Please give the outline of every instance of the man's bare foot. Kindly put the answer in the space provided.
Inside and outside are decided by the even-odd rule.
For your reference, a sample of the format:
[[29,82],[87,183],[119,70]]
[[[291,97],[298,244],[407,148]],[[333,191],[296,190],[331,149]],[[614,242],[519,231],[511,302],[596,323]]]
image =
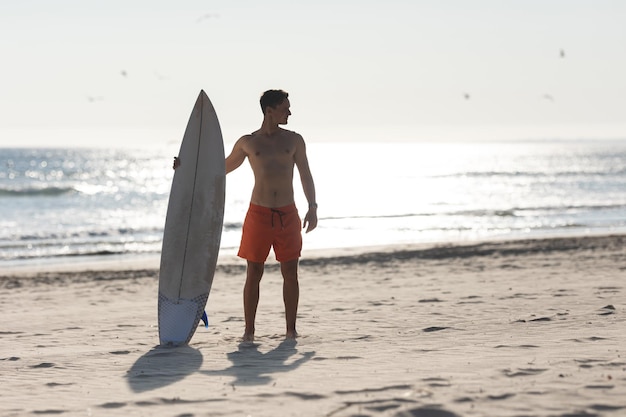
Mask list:
[[242,336],[242,341],[245,342],[253,342],[254,340],[254,334],[252,333],[244,333],[243,338]]
[[294,330],[292,331],[287,331],[286,335],[286,339],[296,339],[298,337],[298,333]]

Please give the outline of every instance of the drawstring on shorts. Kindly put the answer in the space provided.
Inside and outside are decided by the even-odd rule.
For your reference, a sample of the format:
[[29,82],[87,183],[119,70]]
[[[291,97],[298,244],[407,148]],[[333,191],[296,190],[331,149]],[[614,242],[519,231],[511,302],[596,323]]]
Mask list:
[[278,214],[281,227],[281,230],[284,230],[283,217],[283,215],[288,214],[284,212],[276,209],[271,208],[272,215],[271,220],[272,230],[274,227],[274,214]]

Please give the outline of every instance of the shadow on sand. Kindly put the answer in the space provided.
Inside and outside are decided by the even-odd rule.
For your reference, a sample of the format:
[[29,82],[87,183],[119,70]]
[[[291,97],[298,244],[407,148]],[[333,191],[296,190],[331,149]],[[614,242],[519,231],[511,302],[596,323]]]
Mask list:
[[187,345],[178,347],[168,347],[156,346],[142,356],[135,362],[126,375],[131,390],[137,393],[149,391],[170,385],[182,380],[188,376],[197,372],[209,376],[231,376],[235,378],[232,385],[261,385],[270,383],[272,379],[271,374],[287,372],[294,370],[314,356],[315,352],[307,352],[302,354],[296,359],[290,362],[290,358],[298,353],[296,340],[285,340],[273,349],[265,353],[259,351],[259,344],[249,343],[241,343],[236,351],[227,353],[228,359],[232,362],[231,366],[223,370],[199,370],[203,362],[203,357],[200,351]]
[[223,370],[207,371],[200,371],[200,373],[210,376],[221,375],[232,376],[236,379],[232,382],[232,386],[243,385],[261,385],[271,383],[273,374],[287,372],[295,370],[314,356],[316,352],[305,352],[291,362],[287,361],[293,356],[299,353],[296,347],[298,341],[291,339],[287,339],[282,342],[275,348],[265,353],[259,351],[259,345],[255,343],[242,343],[238,346],[238,350],[227,354],[228,359],[232,362],[233,365]]
[[168,347],[156,346],[137,360],[130,369],[126,375],[129,385],[133,392],[144,392],[167,386],[183,379],[199,370],[203,362],[203,357],[200,351],[187,345],[178,347]]

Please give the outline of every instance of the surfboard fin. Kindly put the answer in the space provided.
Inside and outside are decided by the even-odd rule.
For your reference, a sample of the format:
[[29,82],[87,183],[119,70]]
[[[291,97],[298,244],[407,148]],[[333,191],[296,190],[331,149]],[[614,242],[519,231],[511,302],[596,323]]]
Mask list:
[[204,324],[205,328],[207,328],[209,327],[208,318],[206,311],[204,311],[201,320],[202,318],[202,320]]

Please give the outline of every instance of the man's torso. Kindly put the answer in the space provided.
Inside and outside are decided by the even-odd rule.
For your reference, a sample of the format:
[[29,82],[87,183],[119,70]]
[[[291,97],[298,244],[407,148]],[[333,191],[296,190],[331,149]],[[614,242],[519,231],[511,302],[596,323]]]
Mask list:
[[269,136],[256,132],[246,137],[243,148],[247,156],[255,177],[255,183],[251,198],[251,203],[266,207],[280,207],[294,203],[293,178],[298,135],[290,131],[281,129],[274,134]]

